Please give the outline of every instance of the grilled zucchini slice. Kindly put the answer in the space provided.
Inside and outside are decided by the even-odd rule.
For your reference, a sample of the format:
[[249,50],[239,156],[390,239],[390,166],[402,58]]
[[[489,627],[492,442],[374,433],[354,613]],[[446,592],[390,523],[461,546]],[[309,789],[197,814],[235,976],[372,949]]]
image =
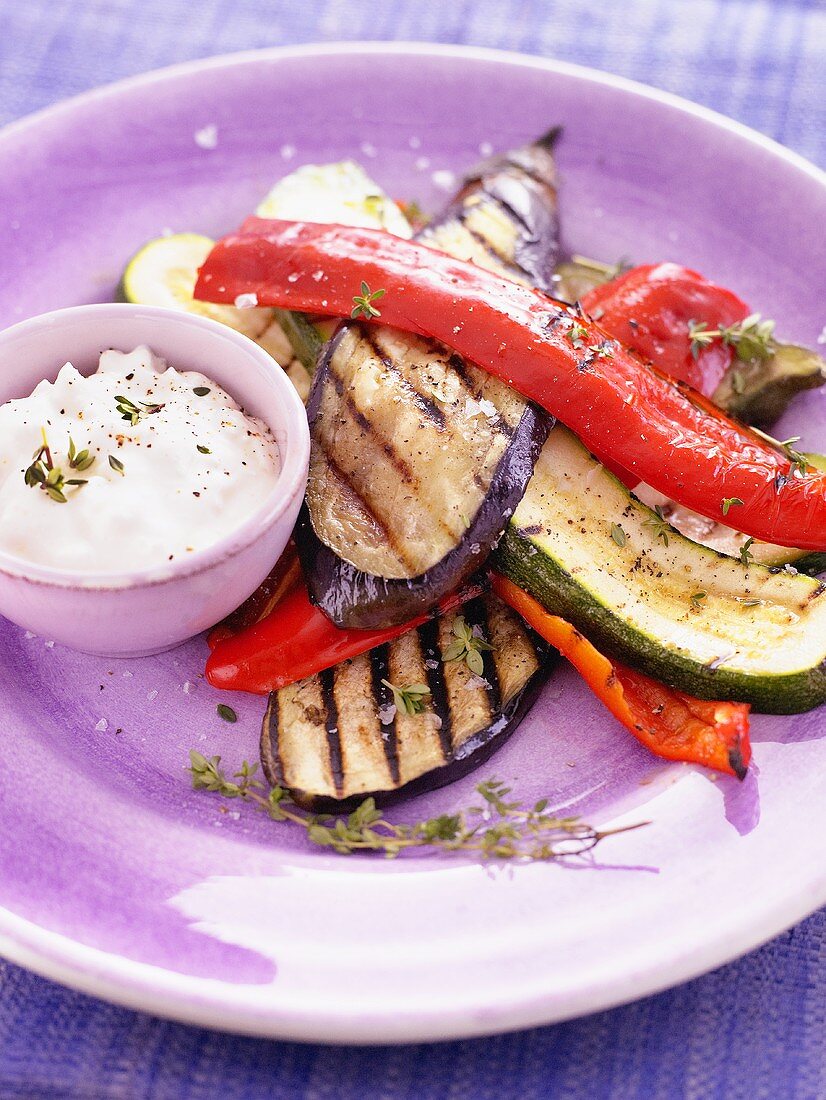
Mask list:
[[697,697],[749,702],[758,712],[793,713],[809,710],[826,701],[826,586],[809,577],[752,563],[748,565],[684,538],[628,492],[569,431],[557,425],[544,447],[528,489],[495,553],[496,567],[550,610],[575,624],[605,655],[622,661]]
[[[261,758],[269,783],[289,788],[300,801],[318,808],[360,800],[369,795],[384,803],[454,781],[482,763],[507,739],[531,705],[556,661],[552,650],[526,627],[522,619],[489,593],[378,648],[271,694],[262,729]],[[458,615],[483,634],[493,649],[483,651],[483,676],[474,675],[463,660],[444,661],[444,653],[456,639],[453,628]],[[396,709],[393,692],[383,681],[399,687],[419,682],[429,688],[422,713],[409,714]]]
[[243,309],[194,300],[193,293],[198,270],[213,247],[214,241],[206,236],[194,233],[178,233],[157,238],[144,245],[127,263],[117,293],[118,299],[127,302],[175,309],[199,314],[221,322],[253,339],[261,338],[272,322],[274,312],[270,309],[248,308]]

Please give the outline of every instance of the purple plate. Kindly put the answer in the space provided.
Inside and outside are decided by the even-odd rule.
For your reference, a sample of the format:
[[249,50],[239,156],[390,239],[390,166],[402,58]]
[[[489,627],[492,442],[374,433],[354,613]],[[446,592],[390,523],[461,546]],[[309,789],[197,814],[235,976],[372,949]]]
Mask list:
[[[604,842],[591,866],[483,866],[457,858],[345,859],[310,848],[291,826],[275,825],[245,806],[190,791],[185,765],[190,746],[232,762],[255,756],[262,700],[223,697],[239,710],[238,725],[226,725],[215,714],[220,697],[201,678],[206,648],[202,639],[165,656],[125,662],[79,656],[3,622],[0,626],[0,725],[5,741],[0,783],[0,947],[8,957],[60,981],[134,1007],[215,1027],[315,1041],[390,1042],[478,1034],[557,1020],[632,999],[692,977],[760,944],[826,902],[825,713],[754,720],[755,766],[745,784],[654,761],[596,704],[568,667],[556,672],[539,705],[481,775],[508,778],[526,799],[548,793],[555,805],[604,825],[651,819],[651,827]],[[277,178],[303,162],[356,157],[393,193],[435,204],[458,173],[488,148],[514,146],[561,121],[567,130],[559,151],[566,242],[587,255],[679,260],[738,290],[755,308],[779,319],[783,335],[812,345],[824,327],[822,239],[810,229],[826,223],[826,178],[770,141],[700,108],[623,80],[560,64],[482,50],[376,45],[267,51],[187,65],[97,91],[14,125],[0,135],[0,326],[59,306],[110,299],[126,257],[165,228],[219,234],[240,222]],[[807,449],[826,449],[826,394],[801,400],[787,415],[780,436],[803,433]],[[396,811],[408,819],[467,804],[475,780],[469,779]]]

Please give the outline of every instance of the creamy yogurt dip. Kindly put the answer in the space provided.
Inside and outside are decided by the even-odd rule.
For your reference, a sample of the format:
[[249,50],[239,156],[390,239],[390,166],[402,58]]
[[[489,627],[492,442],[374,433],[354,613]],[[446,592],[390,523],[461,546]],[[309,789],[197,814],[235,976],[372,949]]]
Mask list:
[[53,383],[42,381],[29,397],[0,405],[0,549],[32,563],[88,573],[121,573],[180,561],[228,536],[250,517],[275,485],[280,469],[278,446],[267,425],[246,415],[226,392],[199,372],[177,372],[143,345],[130,353],[103,351],[97,372],[85,378],[68,362]]

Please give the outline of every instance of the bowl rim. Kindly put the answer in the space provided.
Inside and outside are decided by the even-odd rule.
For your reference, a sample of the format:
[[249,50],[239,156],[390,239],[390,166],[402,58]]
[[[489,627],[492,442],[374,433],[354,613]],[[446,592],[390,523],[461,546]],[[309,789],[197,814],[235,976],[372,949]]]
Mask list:
[[[251,370],[256,363],[260,374],[277,394],[281,423],[262,418],[274,434],[287,432],[288,446],[279,446],[281,467],[274,485],[256,510],[228,534],[185,558],[133,570],[104,572],[62,569],[34,562],[0,549],[0,575],[44,586],[89,590],[119,590],[165,584],[208,571],[245,550],[274,525],[305,487],[310,447],[309,429],[304,405],[286,374],[272,357],[252,340],[227,325],[207,317],[166,307],[104,302],[65,307],[25,319],[0,331],[0,356],[7,339],[27,338],[41,330],[75,318],[108,316],[175,324],[200,330],[231,345],[237,354],[238,370]],[[146,340],[150,348],[157,341]]]

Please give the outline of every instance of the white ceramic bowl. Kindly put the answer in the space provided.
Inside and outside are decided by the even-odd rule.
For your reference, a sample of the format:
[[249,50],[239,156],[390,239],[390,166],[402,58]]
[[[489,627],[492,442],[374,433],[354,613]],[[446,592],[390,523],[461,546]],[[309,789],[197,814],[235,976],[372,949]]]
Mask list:
[[144,343],[178,370],[199,370],[223,388],[248,412],[267,423],[278,441],[282,466],[276,485],[253,515],[231,535],[181,561],[129,573],[92,575],[49,568],[0,552],[0,614],[42,636],[80,650],[113,656],[136,656],[165,650],[208,628],[236,608],[263,580],[284,548],[296,520],[305,489],[309,456],[309,433],[304,407],[286,376],[269,355],[250,340],[218,322],[172,310],[123,304],[102,304],[68,308],[29,319],[0,332],[0,403],[29,395],[43,378],[53,380],[64,363],[70,360],[83,374],[95,371],[101,351],[109,347],[127,351]]

